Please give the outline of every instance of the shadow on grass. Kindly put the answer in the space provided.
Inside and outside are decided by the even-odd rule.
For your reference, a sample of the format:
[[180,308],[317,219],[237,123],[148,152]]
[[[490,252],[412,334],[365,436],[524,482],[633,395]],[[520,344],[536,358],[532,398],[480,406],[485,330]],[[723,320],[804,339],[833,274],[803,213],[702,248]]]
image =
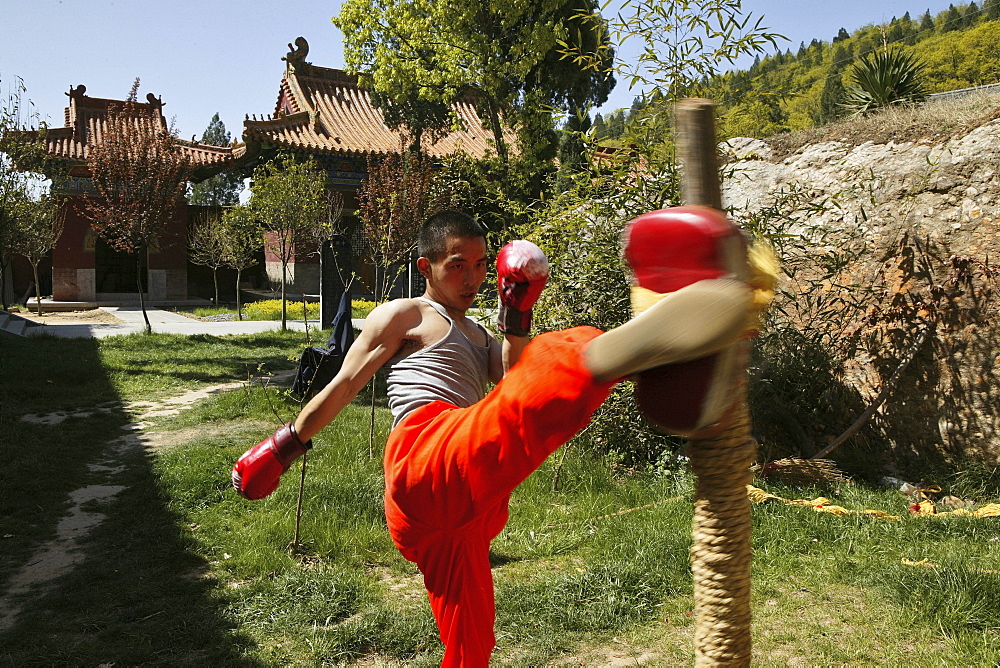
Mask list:
[[242,652],[249,644],[225,615],[226,602],[215,593],[207,563],[190,549],[190,541],[163,496],[141,433],[128,430],[131,419],[108,375],[98,340],[41,338],[3,341],[0,350],[0,431],[5,435],[0,444],[0,543],[5,557],[0,561],[0,665],[55,665],[144,664],[255,665]]
[[271,332],[242,336],[182,335],[177,334],[129,335],[108,340],[114,347],[104,353],[103,358],[106,372],[117,377],[134,377],[128,383],[141,383],[145,374],[154,374],[164,385],[227,380],[247,380],[249,376],[257,377],[278,371],[294,369],[298,363],[298,352],[291,356],[288,350],[296,350],[296,346],[305,347],[305,339],[301,332]]

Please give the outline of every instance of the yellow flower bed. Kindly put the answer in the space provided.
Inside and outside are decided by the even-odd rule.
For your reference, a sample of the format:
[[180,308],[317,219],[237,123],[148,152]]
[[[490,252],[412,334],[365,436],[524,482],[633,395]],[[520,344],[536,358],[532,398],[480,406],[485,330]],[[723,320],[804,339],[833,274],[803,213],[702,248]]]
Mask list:
[[[244,304],[244,313],[247,318],[253,320],[281,320],[281,300],[263,300]],[[352,300],[352,318],[365,318],[377,306],[375,302],[364,300]],[[299,301],[287,301],[287,318],[301,320],[303,311],[303,303]],[[311,320],[318,320],[320,316],[320,304],[316,302],[306,302],[307,317]]]

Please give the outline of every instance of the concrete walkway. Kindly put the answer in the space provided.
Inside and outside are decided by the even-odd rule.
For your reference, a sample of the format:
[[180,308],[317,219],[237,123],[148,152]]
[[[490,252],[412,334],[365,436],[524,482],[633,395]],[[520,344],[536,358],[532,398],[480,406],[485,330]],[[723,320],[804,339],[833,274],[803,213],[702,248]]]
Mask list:
[[[153,332],[190,335],[203,334],[219,336],[252,334],[276,330],[280,330],[280,321],[235,320],[231,321],[200,321],[172,312],[153,307],[147,307],[146,312]],[[119,319],[121,323],[68,324],[54,323],[28,329],[29,335],[50,335],[63,338],[101,338],[110,336],[145,332],[145,323],[141,308],[137,306],[99,307]],[[289,319],[286,324],[289,330],[304,331],[303,321]],[[319,330],[318,321],[309,321],[311,333]],[[354,319],[354,326],[360,328],[364,320]],[[322,345],[326,341],[322,341],[317,344]]]

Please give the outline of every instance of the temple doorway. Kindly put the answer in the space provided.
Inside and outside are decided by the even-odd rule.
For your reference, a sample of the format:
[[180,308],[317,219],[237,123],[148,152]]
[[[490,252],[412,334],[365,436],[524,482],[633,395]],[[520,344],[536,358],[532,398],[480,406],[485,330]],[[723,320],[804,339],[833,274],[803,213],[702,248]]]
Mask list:
[[95,292],[106,294],[137,293],[137,273],[142,281],[142,292],[148,293],[148,258],[145,252],[139,253],[141,265],[137,266],[137,259],[136,254],[130,254],[119,251],[110,246],[104,239],[97,237],[95,247]]

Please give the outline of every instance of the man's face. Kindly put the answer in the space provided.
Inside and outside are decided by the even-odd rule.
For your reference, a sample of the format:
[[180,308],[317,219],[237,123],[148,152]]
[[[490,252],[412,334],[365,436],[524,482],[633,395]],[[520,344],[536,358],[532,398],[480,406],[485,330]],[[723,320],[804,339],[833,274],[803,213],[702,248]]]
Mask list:
[[463,237],[449,236],[446,240],[445,252],[437,262],[431,262],[424,258],[418,259],[418,267],[428,282],[427,293],[430,298],[448,308],[463,312],[471,308],[486,277],[487,248],[485,240],[481,237]]

